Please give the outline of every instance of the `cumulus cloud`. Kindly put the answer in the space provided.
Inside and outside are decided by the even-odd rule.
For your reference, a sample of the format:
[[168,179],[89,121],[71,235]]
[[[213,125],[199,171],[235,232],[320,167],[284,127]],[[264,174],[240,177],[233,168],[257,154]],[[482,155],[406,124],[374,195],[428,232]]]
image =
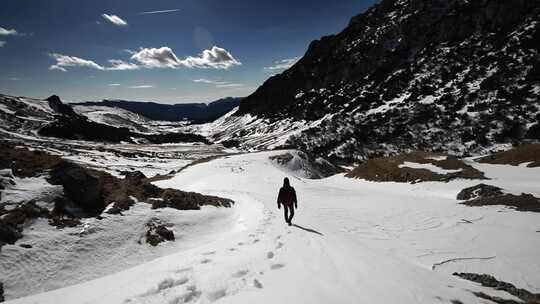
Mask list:
[[105,68],[108,70],[134,70],[139,69],[139,66],[136,64],[128,62],[126,62],[122,60],[114,59],[112,59],[108,61],[111,65],[112,66]]
[[4,41],[0,41],[0,47],[4,47],[6,44],[6,42]]
[[284,59],[276,61],[275,61],[273,66],[266,67],[263,69],[271,71],[278,70],[282,70],[287,69],[293,66],[300,58],[301,57],[293,57],[295,58]]
[[[93,61],[73,56],[69,56],[56,53],[48,54],[57,61],[48,68],[51,70],[58,70],[66,72],[68,67],[85,67],[100,70],[134,70],[144,68],[169,68],[174,69],[183,67],[196,68],[228,69],[234,66],[241,65],[241,63],[233,57],[230,53],[223,49],[215,46],[209,50],[204,50],[202,54],[198,57],[188,57],[182,60],[177,57],[170,47],[163,47],[157,48],[142,48],[137,51],[129,51],[131,55],[131,62],[117,59],[108,59],[109,65],[107,66],[100,65]],[[227,81],[222,83],[213,83],[224,85],[229,84]]]
[[56,53],[51,53],[50,56],[56,60],[55,64],[50,66],[48,70],[59,70],[67,73],[67,67],[84,67],[102,70],[106,69],[103,66],[99,65],[93,61],[84,59],[78,57],[72,56],[68,56]]
[[168,9],[170,10],[165,10],[147,11],[139,13],[139,15],[156,14],[168,13],[180,11],[180,9]]
[[171,48],[167,47],[162,47],[158,48],[142,48],[130,57],[131,59],[136,61],[148,68],[175,68],[180,65],[180,61],[174,53]]
[[56,53],[51,53],[50,56],[56,60],[55,64],[50,66],[48,70],[57,70],[67,72],[67,68],[72,67],[83,67],[95,69],[100,70],[134,70],[140,67],[134,63],[126,62],[122,60],[113,59],[109,60],[110,66],[103,66],[98,64],[93,61],[74,56],[69,56]]
[[194,68],[207,68],[224,69],[228,69],[235,66],[241,65],[241,63],[232,56],[229,52],[222,48],[216,47],[218,46],[214,46],[209,50],[204,50],[200,56],[196,57],[189,56],[185,59],[181,61],[181,64],[187,67]]
[[227,51],[225,49],[215,46],[208,50],[205,50],[197,57],[190,56],[182,60],[178,58],[171,48],[167,47],[153,48],[142,48],[134,54],[132,55],[131,59],[136,61],[148,68],[177,68],[181,67],[198,68],[228,69],[235,66],[241,65],[241,63],[237,60]]
[[3,27],[0,27],[0,36],[13,36],[18,35],[18,32],[14,29],[7,29]]
[[102,14],[101,16],[106,20],[118,26],[127,26],[128,24],[127,22],[118,16],[116,15]]

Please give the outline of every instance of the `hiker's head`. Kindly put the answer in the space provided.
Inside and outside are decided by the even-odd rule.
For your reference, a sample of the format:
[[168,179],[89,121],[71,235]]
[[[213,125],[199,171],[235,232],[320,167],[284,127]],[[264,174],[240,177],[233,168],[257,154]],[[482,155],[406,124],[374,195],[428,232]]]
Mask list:
[[287,178],[288,177],[284,178],[284,184],[283,182],[284,187],[289,187],[290,185],[289,179]]

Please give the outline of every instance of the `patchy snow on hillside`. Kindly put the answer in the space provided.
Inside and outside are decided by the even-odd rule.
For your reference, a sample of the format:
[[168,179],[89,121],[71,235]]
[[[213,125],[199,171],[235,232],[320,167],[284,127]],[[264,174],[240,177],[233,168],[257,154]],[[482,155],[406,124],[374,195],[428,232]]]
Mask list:
[[[480,183],[474,180],[453,180],[447,183],[429,182],[415,184],[381,183],[349,179],[340,174],[320,180],[305,179],[286,166],[278,166],[268,157],[283,154],[283,150],[230,156],[189,167],[168,180],[155,183],[161,187],[169,187],[232,198],[237,203],[216,231],[209,230],[204,242],[197,242],[195,233],[191,239],[178,240],[182,247],[168,255],[98,279],[16,300],[9,303],[213,303],[451,303],[479,303],[473,293],[478,291],[508,299],[517,299],[504,292],[491,289],[451,276],[454,271],[485,273],[533,292],[540,292],[540,267],[536,262],[540,252],[539,226],[540,214],[530,212],[520,212],[500,206],[470,207],[459,204],[455,195],[462,189]],[[523,192],[540,195],[537,185],[540,169],[471,163],[474,167],[483,170],[493,183],[510,192]],[[299,208],[291,226],[284,224],[282,210],[277,209],[276,196],[283,179],[287,175],[298,193]],[[8,299],[14,298],[9,292],[11,284],[5,280]],[[117,228],[126,230],[131,224],[124,222]],[[93,272],[88,263],[84,273]],[[129,259],[129,253],[122,250],[122,255]]]

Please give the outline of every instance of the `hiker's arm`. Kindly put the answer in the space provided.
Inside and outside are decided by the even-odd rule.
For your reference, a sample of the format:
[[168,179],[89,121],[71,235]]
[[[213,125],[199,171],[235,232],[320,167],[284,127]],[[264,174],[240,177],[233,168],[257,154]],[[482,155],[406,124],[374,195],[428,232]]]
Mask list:
[[282,191],[281,189],[280,189],[277,200],[278,209],[280,209],[281,205]]
[[296,210],[298,207],[297,200],[296,191],[293,191],[293,195],[294,203]]

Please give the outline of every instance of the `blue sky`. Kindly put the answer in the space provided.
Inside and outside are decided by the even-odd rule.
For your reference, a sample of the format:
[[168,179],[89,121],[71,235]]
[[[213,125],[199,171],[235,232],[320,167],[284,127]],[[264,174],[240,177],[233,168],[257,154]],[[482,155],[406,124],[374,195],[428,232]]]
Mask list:
[[272,74],[280,72],[304,54],[310,41],[342,30],[351,18],[373,4],[375,0],[246,1],[200,0],[109,0],[105,1],[67,0],[3,0],[0,15],[0,93],[44,98],[54,93],[69,101],[96,100],[107,98],[152,101],[165,103],[206,102],[229,96],[245,96],[250,94]]

